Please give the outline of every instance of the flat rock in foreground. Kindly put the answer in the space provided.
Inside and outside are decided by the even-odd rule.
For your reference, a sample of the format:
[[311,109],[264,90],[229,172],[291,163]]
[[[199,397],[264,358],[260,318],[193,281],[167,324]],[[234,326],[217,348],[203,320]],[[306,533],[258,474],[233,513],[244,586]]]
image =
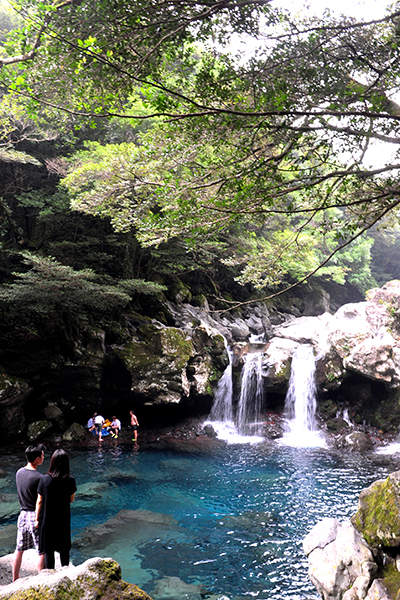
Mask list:
[[96,558],[88,559],[83,565],[63,567],[55,570],[43,570],[39,574],[20,578],[16,582],[0,587],[0,600],[6,600],[57,600],[100,600],[152,600],[149,596],[135,585],[124,582],[121,578],[121,569],[118,563],[110,558]]

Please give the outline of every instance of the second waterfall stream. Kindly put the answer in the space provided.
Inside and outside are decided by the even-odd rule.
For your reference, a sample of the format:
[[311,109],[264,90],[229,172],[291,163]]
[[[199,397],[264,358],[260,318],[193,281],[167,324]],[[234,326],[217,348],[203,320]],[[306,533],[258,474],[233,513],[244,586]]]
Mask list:
[[297,348],[293,354],[291,366],[291,372],[288,390],[285,401],[286,430],[282,441],[287,445],[298,447],[321,447],[325,446],[325,442],[317,428],[316,413],[317,404],[316,397],[315,372],[316,367],[314,353],[312,346],[308,345],[302,345]]

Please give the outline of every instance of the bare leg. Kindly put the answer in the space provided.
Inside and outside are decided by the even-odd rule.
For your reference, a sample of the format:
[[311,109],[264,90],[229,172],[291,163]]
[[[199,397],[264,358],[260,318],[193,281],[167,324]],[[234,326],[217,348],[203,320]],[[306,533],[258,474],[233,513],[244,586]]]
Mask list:
[[16,550],[14,555],[13,570],[13,581],[17,580],[19,578],[19,574],[22,561],[23,551],[18,551]]
[[38,572],[45,568],[45,554],[39,554],[38,559],[38,566],[37,564]]

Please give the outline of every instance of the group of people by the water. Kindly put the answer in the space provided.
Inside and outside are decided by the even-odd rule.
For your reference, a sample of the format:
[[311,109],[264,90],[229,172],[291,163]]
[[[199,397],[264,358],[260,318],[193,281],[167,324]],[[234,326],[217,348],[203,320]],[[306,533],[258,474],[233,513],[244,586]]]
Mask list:
[[[25,451],[27,464],[16,472],[16,482],[20,511],[17,524],[17,539],[13,565],[13,582],[19,578],[23,554],[27,550],[34,548],[38,555],[38,572],[45,568],[53,569],[55,565],[55,552],[59,553],[62,567],[68,565],[71,546],[70,505],[74,500],[77,488],[75,478],[70,475],[69,457],[66,451],[60,448],[56,449],[52,454],[49,468],[45,476],[38,472],[38,468],[44,461],[44,448],[42,444],[28,446]],[[115,416],[107,422],[101,414],[94,413],[87,423],[87,428],[102,440],[105,430],[114,438],[118,438],[121,428],[121,421]],[[139,422],[134,412],[130,410],[130,427],[132,431],[132,441],[137,442],[137,433]]]
[[66,451],[60,448],[55,450],[52,455],[49,468],[45,475],[40,474],[37,469],[44,462],[44,446],[40,444],[26,447],[25,453],[27,464],[16,472],[16,481],[20,510],[17,526],[17,541],[13,564],[13,581],[18,580],[24,551],[35,548],[38,555],[38,572],[45,568],[53,569],[55,565],[55,552],[59,552],[62,567],[68,565],[71,545],[70,506],[74,500],[77,489],[75,479],[70,474],[70,468],[69,457]]
[[[114,415],[111,420],[105,419],[102,415],[95,412],[89,419],[87,423],[86,428],[95,435],[98,435],[99,442],[103,441],[103,435],[110,435],[113,439],[117,439],[121,430],[121,421]],[[130,426],[133,433],[132,441],[137,442],[137,434],[139,423],[137,418],[133,411],[130,411]]]

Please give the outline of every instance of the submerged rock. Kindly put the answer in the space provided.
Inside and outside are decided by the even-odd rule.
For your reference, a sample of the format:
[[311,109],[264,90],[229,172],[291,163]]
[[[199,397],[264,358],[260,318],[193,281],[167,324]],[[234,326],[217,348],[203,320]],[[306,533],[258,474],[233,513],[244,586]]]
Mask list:
[[104,523],[85,529],[81,535],[74,539],[74,546],[80,547],[86,554],[93,554],[113,543],[119,545],[123,545],[122,540],[128,538],[136,546],[140,543],[158,538],[163,538],[170,539],[172,535],[176,541],[179,535],[179,527],[177,522],[172,516],[153,512],[145,510],[121,510],[116,516],[111,518]]
[[201,586],[192,584],[188,584],[177,577],[164,577],[156,582],[154,589],[150,592],[159,600],[177,600],[177,598],[183,598],[186,600],[202,600],[204,597]]

